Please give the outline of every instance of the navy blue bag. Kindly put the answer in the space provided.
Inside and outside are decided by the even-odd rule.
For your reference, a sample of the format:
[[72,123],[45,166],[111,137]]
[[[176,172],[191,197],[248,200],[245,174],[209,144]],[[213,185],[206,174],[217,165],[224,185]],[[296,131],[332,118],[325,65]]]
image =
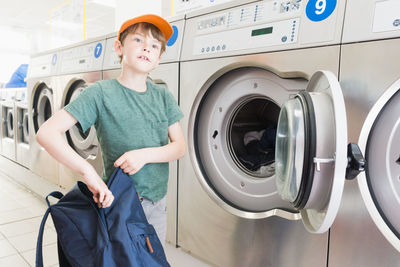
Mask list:
[[[58,235],[58,245],[59,263],[61,267],[71,266],[98,267],[103,266],[108,267],[133,266],[143,267],[170,266],[166,259],[163,248],[152,225],[148,223],[132,181],[121,169],[117,168],[113,173],[107,185],[112,192],[115,198],[112,204],[109,208],[102,209],[98,208],[92,197],[92,194],[84,183],[78,182],[65,196],[60,192],[52,192],[45,198],[49,207],[42,220],[37,241],[36,256],[36,267],[43,267],[42,245],[44,226],[50,212]],[[60,199],[56,204],[50,205],[48,198],[50,196]]]

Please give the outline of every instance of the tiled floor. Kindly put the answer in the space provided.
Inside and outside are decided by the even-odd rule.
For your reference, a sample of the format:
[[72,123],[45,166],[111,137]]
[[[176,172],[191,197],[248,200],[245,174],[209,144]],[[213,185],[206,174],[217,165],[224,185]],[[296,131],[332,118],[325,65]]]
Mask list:
[[[42,217],[47,207],[46,202],[35,195],[24,187],[16,183],[0,172],[0,267],[24,267],[35,266],[35,262],[36,242],[39,228]],[[57,237],[50,215],[46,224],[43,241],[43,250],[44,266],[58,266],[57,246],[56,243]],[[193,267],[208,267],[208,265],[167,243],[165,250],[171,266],[178,267],[188,266]]]

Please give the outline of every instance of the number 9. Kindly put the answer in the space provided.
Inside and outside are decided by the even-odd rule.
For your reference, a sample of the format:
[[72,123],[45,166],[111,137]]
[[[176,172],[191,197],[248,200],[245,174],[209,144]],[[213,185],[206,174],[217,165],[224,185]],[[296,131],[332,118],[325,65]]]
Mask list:
[[314,12],[318,15],[320,15],[325,11],[326,7],[326,0],[317,0],[315,5],[316,11]]

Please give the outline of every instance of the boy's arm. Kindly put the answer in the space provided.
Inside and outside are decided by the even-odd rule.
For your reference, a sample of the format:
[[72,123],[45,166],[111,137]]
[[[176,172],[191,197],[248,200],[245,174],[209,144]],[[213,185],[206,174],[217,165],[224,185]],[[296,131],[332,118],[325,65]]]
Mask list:
[[141,169],[145,164],[150,163],[157,163],[173,161],[183,157],[186,152],[186,143],[183,132],[182,128],[179,122],[176,122],[168,127],[168,132],[170,143],[166,145],[159,147],[152,147],[129,151],[125,153],[119,158],[115,161],[114,166],[116,167],[120,166],[123,171],[131,175],[135,173]]
[[38,143],[46,149],[46,151],[58,161],[83,176],[85,182],[92,193],[93,193],[95,202],[99,204],[99,207],[106,207],[110,206],[113,199],[111,192],[96,172],[92,165],[91,165],[70,147],[63,136],[65,132],[77,123],[77,120],[69,113],[63,109],[56,113],[41,126],[36,136]]

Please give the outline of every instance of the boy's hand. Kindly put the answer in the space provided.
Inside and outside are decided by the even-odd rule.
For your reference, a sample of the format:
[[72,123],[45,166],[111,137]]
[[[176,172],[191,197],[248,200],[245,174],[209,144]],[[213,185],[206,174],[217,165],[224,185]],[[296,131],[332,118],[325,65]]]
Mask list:
[[125,153],[117,159],[114,163],[114,167],[119,167],[126,173],[130,175],[132,175],[138,172],[147,162],[146,157],[147,159],[147,155],[145,151],[146,150],[137,149],[139,150],[132,150]]
[[97,203],[99,208],[105,208],[110,207],[114,199],[114,197],[112,193],[104,182],[95,171],[90,171],[89,173],[85,173],[83,176],[88,188],[93,194],[93,198],[96,203]]

